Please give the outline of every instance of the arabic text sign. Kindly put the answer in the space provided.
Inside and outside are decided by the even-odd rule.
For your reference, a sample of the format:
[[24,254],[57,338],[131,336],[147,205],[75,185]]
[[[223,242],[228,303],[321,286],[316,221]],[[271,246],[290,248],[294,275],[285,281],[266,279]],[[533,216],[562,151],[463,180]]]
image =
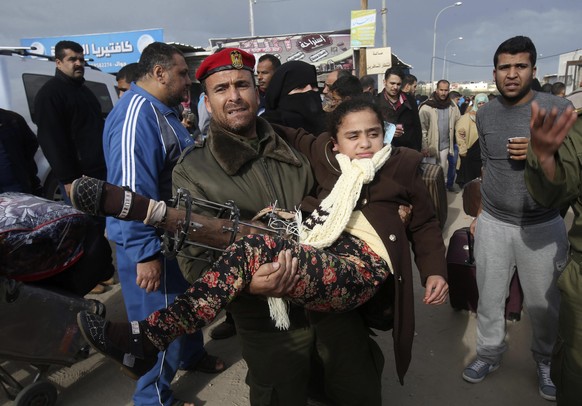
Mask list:
[[341,32],[325,33],[293,34],[268,37],[213,39],[209,40],[212,47],[236,47],[251,53],[258,59],[262,54],[269,53],[279,58],[282,63],[294,60],[302,60],[308,63],[315,65],[318,72],[328,72],[340,67],[351,70],[353,65],[351,53],[347,61],[339,58],[349,50],[350,37],[348,31],[345,30]]
[[387,69],[391,67],[392,58],[391,47],[387,47],[383,48],[370,48],[366,49],[366,54],[367,74],[384,74]]
[[74,35],[63,37],[27,38],[21,40],[21,46],[33,46],[37,48],[35,53],[54,56],[54,48],[57,43],[62,40],[70,40],[78,43],[84,48],[84,54],[86,59],[92,59],[89,63],[105,72],[114,73],[118,71],[124,66],[130,63],[137,62],[144,48],[151,43],[157,41],[163,41],[163,29],[146,30],[100,34]]
[[364,47],[374,47],[376,23],[376,9],[371,9],[369,10],[355,10],[351,11],[351,46],[355,48]]

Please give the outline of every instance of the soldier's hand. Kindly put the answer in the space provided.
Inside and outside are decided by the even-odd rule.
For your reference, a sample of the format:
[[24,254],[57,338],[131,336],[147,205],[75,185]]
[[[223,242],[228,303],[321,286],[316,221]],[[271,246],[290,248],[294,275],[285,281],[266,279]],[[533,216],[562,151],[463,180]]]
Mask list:
[[549,112],[540,108],[537,102],[532,102],[531,111],[530,129],[532,150],[540,161],[553,157],[561,145],[577,118],[577,114],[571,106],[567,107],[563,114],[558,117],[558,111],[555,107]]
[[293,258],[290,250],[284,250],[279,253],[278,258],[278,262],[262,264],[252,278],[251,282],[248,287],[248,291],[252,294],[273,297],[283,297],[291,292],[294,288],[299,279],[298,271],[298,262],[297,258]]

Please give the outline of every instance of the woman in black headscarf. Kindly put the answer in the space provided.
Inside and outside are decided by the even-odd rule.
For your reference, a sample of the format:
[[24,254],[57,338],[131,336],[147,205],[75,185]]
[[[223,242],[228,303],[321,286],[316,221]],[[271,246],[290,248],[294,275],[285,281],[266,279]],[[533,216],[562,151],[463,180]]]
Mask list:
[[314,66],[301,61],[291,61],[283,64],[276,70],[267,89],[265,99],[265,112],[260,116],[271,123],[296,128],[302,128],[313,134],[319,134],[325,130],[325,119],[318,87],[316,70]]

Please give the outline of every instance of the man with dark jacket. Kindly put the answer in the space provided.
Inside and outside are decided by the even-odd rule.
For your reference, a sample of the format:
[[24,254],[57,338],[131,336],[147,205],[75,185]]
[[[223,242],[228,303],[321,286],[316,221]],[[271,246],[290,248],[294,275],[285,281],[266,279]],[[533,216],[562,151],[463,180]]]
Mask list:
[[38,141],[56,177],[68,192],[72,181],[84,175],[94,177],[102,180],[106,180],[106,169],[102,145],[104,119],[98,99],[84,83],[85,60],[82,46],[72,41],[60,41],[55,47],[56,74],[39,91],[35,100],[34,120],[38,127]]
[[[99,100],[85,84],[84,73],[85,65],[84,52],[81,45],[72,41],[59,41],[55,47],[56,74],[39,91],[35,100],[34,120],[38,128],[37,134],[38,142],[54,173],[60,184],[64,201],[70,204],[69,194],[72,181],[84,175],[105,180],[107,175],[102,143],[104,120]],[[95,217],[94,221],[99,229],[99,241],[103,254],[110,258],[111,254],[110,246],[104,236],[105,228],[105,219]],[[104,273],[111,276],[115,270],[111,260]],[[97,285],[91,293],[103,293],[106,289],[101,285]],[[104,277],[105,284],[112,284],[113,280]]]
[[[240,49],[226,48],[204,60],[196,74],[205,91],[205,105],[212,114],[209,133],[205,143],[185,151],[174,170],[173,178],[174,186],[188,189],[193,196],[219,202],[233,200],[240,210],[241,218],[251,218],[258,211],[273,203],[282,208],[293,209],[310,193],[314,183],[310,165],[306,157],[291,149],[268,122],[257,116],[258,99],[253,77],[254,57]],[[309,377],[316,374],[312,367],[312,359],[318,357],[325,372],[324,391],[334,405],[381,405],[380,375],[383,368],[382,354],[376,343],[370,339],[367,326],[357,311],[338,314],[305,313],[303,309],[290,306],[290,330],[279,330],[270,318],[267,300],[256,295],[274,296],[267,283],[277,277],[272,275],[259,278],[255,275],[249,291],[254,295],[241,294],[228,307],[234,318],[248,372],[246,381],[250,388],[249,401],[251,405],[303,406],[307,403]],[[179,264],[189,280],[195,280],[209,264],[183,258]],[[205,258],[210,254],[198,248],[193,254]],[[287,94],[298,86],[294,85],[282,94]],[[284,64],[274,75],[281,75]]]
[[422,146],[422,130],[418,112],[414,99],[409,100],[408,96],[401,91],[401,87],[404,76],[403,72],[397,68],[390,68],[385,71],[384,86],[384,90],[377,95],[377,103],[381,110],[384,118],[386,121],[396,125],[396,131],[392,140],[392,145],[406,147],[420,151]]

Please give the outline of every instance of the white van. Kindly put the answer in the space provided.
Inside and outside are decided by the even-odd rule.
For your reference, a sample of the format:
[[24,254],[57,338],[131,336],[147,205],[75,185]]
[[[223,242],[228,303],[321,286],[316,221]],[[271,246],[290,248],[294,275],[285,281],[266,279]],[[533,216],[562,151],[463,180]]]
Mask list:
[[[23,116],[32,130],[36,133],[37,128],[34,117],[34,101],[37,93],[46,82],[54,76],[56,67],[53,57],[40,57],[30,53],[28,48],[8,48],[0,47],[0,108],[13,111]],[[100,102],[104,117],[110,112],[118,99],[115,77],[112,75],[87,66],[85,70],[85,83],[94,93]],[[43,186],[45,198],[60,200],[60,193],[57,179],[53,176],[50,166],[39,147],[35,157],[38,168],[38,176]]]

